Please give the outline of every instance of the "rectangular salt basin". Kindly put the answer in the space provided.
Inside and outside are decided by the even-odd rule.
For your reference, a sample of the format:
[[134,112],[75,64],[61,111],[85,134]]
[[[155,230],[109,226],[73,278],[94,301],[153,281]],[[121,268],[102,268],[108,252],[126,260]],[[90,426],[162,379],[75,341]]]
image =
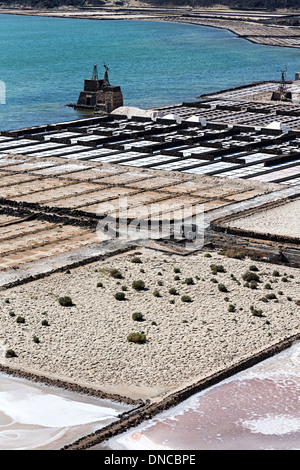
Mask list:
[[96,210],[99,204],[103,201],[108,201],[104,203],[105,207],[112,204],[111,199],[117,201],[117,204],[119,204],[119,198],[125,198],[131,193],[136,191],[134,189],[113,187],[85,194],[80,194],[63,198],[49,202],[48,204],[54,207],[58,207],[79,208],[87,206],[89,213],[89,206],[97,205]]
[[[36,157],[42,158],[43,157],[49,157],[62,156],[69,154],[75,154],[76,152],[85,151],[87,147],[83,146],[76,146],[70,147],[64,144],[60,144],[62,145],[58,148],[57,148],[51,150],[47,150],[34,155]],[[58,144],[56,144],[56,148],[57,147]]]
[[29,139],[21,139],[19,140],[12,140],[8,142],[4,142],[0,143],[0,149],[10,149],[16,147],[18,147],[24,145],[32,144],[33,141]]
[[143,141],[136,141],[126,144],[123,145],[124,150],[128,150],[132,148],[132,147],[136,147],[147,146],[155,144],[155,142],[151,141],[141,140]]
[[120,162],[120,164],[124,164],[124,165],[140,167],[147,165],[147,166],[150,165],[166,160],[170,160],[170,157],[168,156],[161,156],[163,155],[149,157],[148,154],[143,154],[145,155],[144,158],[142,158],[135,160],[124,162],[125,163]]
[[52,175],[60,174],[64,174],[68,172],[71,172],[83,170],[91,168],[92,167],[85,167],[84,165],[70,164],[64,164],[62,165],[53,166],[51,167],[36,171],[35,174],[42,174],[47,175],[54,174]]
[[[15,196],[10,199],[18,201],[35,202],[44,203],[58,200],[63,198],[76,197],[83,193],[88,193],[88,196],[92,195],[93,191],[100,191],[103,187],[105,190],[106,186],[102,185],[96,185],[90,184],[86,182],[78,182],[78,183],[65,186],[55,187],[54,184],[52,189],[46,190],[42,190],[38,192],[34,192],[33,194],[27,194],[23,196]],[[37,190],[39,189],[37,186]]]
[[147,153],[133,152],[120,152],[114,155],[110,155],[97,158],[99,159],[94,159],[91,161],[107,162],[107,163],[111,162],[117,164],[118,164],[124,161],[128,161],[128,165],[131,165],[130,160],[131,159],[136,159],[140,157],[147,157],[148,155]]
[[186,160],[182,160],[171,163],[167,163],[162,165],[156,166],[151,167],[154,168],[165,170],[181,170],[192,165],[195,166],[199,166],[204,163],[205,164],[209,163],[205,160],[191,159],[184,159]]
[[232,170],[228,172],[224,172],[217,175],[219,177],[223,177],[242,178],[252,174],[254,174],[260,171],[263,171],[264,167],[263,163],[261,164],[255,165],[247,167],[243,167],[235,169]]
[[9,166],[9,171],[15,172],[26,171],[36,170],[44,168],[46,168],[54,166],[53,162],[48,161],[26,162],[27,161],[14,165]]
[[155,175],[152,174],[147,172],[148,173],[140,173],[132,171],[125,171],[121,173],[123,174],[117,175],[117,179],[115,175],[105,177],[100,181],[106,183],[115,184],[117,180],[117,184],[129,184],[136,181],[146,179],[151,177]]
[[260,175],[256,177],[253,177],[254,180],[263,181],[275,181],[282,178],[294,175],[297,175],[300,171],[300,165],[284,169],[280,169],[271,173],[269,173],[264,175]]
[[53,180],[53,178],[45,178],[38,180],[35,178],[33,179],[32,177],[27,179],[12,181],[11,185],[1,188],[1,196],[7,198],[13,198],[31,193],[35,193],[38,191],[43,191],[49,189],[57,188],[61,186],[65,187],[66,185],[70,185],[71,181],[63,179],[57,180]]
[[69,138],[79,136],[83,134],[79,133],[66,131],[64,132],[60,132],[47,135],[44,136],[45,141],[46,139],[48,140],[52,138]]
[[228,168],[232,169],[241,165],[224,162],[217,162],[219,163],[215,163],[198,168],[194,168],[189,170],[183,170],[183,172],[190,173],[195,173],[204,174],[216,172],[223,169]]
[[60,149],[64,147],[64,145],[62,144],[54,143],[50,142],[48,143],[44,143],[40,144],[36,143],[36,144],[18,148],[19,149],[14,149],[13,154],[23,154],[25,155],[32,154],[32,156],[36,156],[37,151],[49,150],[58,148]]

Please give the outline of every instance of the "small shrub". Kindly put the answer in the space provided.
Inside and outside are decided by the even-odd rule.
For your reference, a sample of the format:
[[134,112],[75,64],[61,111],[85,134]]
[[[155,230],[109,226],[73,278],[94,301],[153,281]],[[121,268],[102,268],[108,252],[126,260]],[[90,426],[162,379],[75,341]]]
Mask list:
[[235,310],[235,306],[233,304],[229,304],[228,309],[229,312],[234,312]]
[[156,321],[153,321],[152,320],[151,325],[156,326],[157,326],[157,325]]
[[42,326],[49,326],[49,324],[47,320],[44,320],[41,322]]
[[259,277],[256,273],[249,271],[247,271],[242,277],[244,281],[249,282],[254,281],[259,282]]
[[159,286],[163,286],[163,282],[164,281],[160,280],[158,281],[157,282],[157,283]]
[[185,284],[189,285],[193,285],[194,283],[194,281],[192,277],[188,277],[190,278],[186,278],[184,282],[185,282]]
[[252,281],[249,283],[249,287],[252,289],[257,289],[257,282],[256,281]]
[[267,290],[271,290],[272,288],[270,283],[266,283],[268,284],[265,284],[264,288]]
[[204,257],[209,258],[211,258],[212,257],[210,253],[206,253],[205,252]]
[[226,272],[223,266],[221,265],[216,265],[214,264],[210,266],[211,271],[215,274],[218,273],[222,273]]
[[221,283],[219,284],[218,285],[218,290],[221,292],[226,292],[228,291],[225,285]]
[[170,288],[169,290],[169,294],[173,295],[177,295],[178,294],[176,289],[174,288]]
[[102,288],[103,287],[103,283],[99,281],[97,284],[97,287],[101,287]]
[[123,278],[122,274],[118,269],[114,268],[110,270],[110,276],[116,279],[121,279]]
[[132,319],[135,321],[143,321],[144,319],[143,314],[140,312],[134,312],[132,315]]
[[175,267],[174,269],[174,273],[180,273],[181,272],[179,268]]
[[41,342],[40,341],[38,337],[37,336],[33,336],[33,342],[37,344]]
[[160,292],[157,290],[156,289],[153,293],[154,296],[157,297],[161,297]]
[[6,356],[5,354],[6,358],[18,357],[17,356],[14,350],[12,349],[8,349],[6,352]]
[[210,281],[214,283],[218,283],[218,280],[215,278],[211,278],[211,280]]
[[174,275],[174,279],[175,281],[180,280],[180,276],[176,275],[175,277]]
[[256,272],[260,270],[256,267],[258,266],[252,265],[249,267],[249,271]]
[[60,297],[58,300],[59,304],[62,306],[69,307],[67,306],[72,306],[73,304],[72,299],[68,296],[63,296],[65,297]]
[[262,311],[261,309],[257,309],[252,306],[250,308],[251,311],[253,316],[262,317],[263,315]]
[[286,277],[282,277],[281,281],[284,282],[288,282],[288,278]]
[[141,258],[137,257],[135,257],[131,259],[131,262],[134,263],[142,263],[142,262]]
[[12,318],[13,317],[15,316],[15,313],[12,311],[10,311],[9,314]]
[[127,291],[128,289],[126,285],[124,285],[121,287],[122,291]]
[[21,316],[18,316],[16,320],[17,323],[25,323],[25,318]]
[[270,300],[275,299],[277,298],[275,294],[276,293],[269,293],[271,294],[267,294],[266,297],[266,298]]
[[280,274],[278,270],[274,270],[272,274],[273,276],[278,277],[280,276]]
[[263,316],[262,311],[261,309],[255,309],[252,311],[252,315],[254,316],[261,317]]
[[114,296],[116,300],[121,301],[125,299],[125,295],[123,291],[121,292],[117,292]]
[[144,281],[140,280],[137,280],[132,282],[132,288],[138,291],[144,290],[145,289],[145,285]]
[[181,298],[181,301],[184,302],[192,302],[192,301],[191,297],[187,295],[183,295]]
[[144,333],[134,332],[132,333],[130,333],[127,337],[127,342],[131,342],[135,343],[140,344],[144,343],[146,340],[146,336]]

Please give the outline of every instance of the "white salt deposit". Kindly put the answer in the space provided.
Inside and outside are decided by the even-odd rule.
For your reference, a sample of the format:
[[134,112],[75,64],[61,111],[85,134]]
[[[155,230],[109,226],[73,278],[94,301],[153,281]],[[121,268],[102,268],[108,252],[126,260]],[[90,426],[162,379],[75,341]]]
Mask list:
[[0,374],[0,450],[31,450],[35,449],[42,450],[52,450],[59,449],[83,436],[91,433],[117,419],[118,414],[128,408],[128,406],[78,394],[31,383],[24,380],[12,378]]
[[278,436],[286,434],[293,432],[300,432],[300,418],[293,417],[283,415],[273,416],[268,415],[268,416],[256,419],[248,420],[242,422],[242,426],[250,430],[251,432],[264,434],[267,435],[278,435]]
[[21,391],[0,392],[0,411],[11,418],[12,421],[23,424],[50,427],[60,427],[81,425],[117,416],[118,412],[111,408],[102,408],[102,407],[74,401],[50,394],[42,394],[39,392],[33,392],[25,393]]

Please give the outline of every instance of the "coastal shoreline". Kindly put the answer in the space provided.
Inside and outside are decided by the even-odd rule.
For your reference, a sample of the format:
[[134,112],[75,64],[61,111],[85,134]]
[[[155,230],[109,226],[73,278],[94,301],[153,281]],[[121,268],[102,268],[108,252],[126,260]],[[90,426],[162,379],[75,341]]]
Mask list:
[[[220,10],[218,7],[214,8],[201,9],[185,8],[158,8],[142,6],[130,6],[130,2],[128,7],[116,7],[116,5],[110,7],[78,8],[60,8],[56,10],[27,8],[0,8],[0,14],[49,17],[55,18],[84,19],[99,21],[104,20],[127,20],[172,22],[188,24],[211,27],[229,31],[239,37],[255,44],[268,45],[291,48],[300,48],[300,26],[278,25],[274,19],[298,12],[284,10],[271,13],[263,12],[236,11],[225,8]],[[267,17],[270,23],[264,22]]]

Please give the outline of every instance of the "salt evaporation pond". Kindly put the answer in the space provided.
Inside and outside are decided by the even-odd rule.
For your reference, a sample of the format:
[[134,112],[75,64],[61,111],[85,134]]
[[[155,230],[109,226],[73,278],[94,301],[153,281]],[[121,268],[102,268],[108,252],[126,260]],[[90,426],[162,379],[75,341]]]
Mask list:
[[195,395],[177,406],[161,414],[149,421],[128,432],[109,440],[106,444],[101,446],[102,449],[153,450],[300,450],[300,342],[295,342],[289,349],[221,383]]
[[57,450],[75,441],[79,438],[105,426],[116,420],[119,413],[129,410],[132,406],[122,404],[56,388],[50,387],[5,375],[0,373],[0,450]]

